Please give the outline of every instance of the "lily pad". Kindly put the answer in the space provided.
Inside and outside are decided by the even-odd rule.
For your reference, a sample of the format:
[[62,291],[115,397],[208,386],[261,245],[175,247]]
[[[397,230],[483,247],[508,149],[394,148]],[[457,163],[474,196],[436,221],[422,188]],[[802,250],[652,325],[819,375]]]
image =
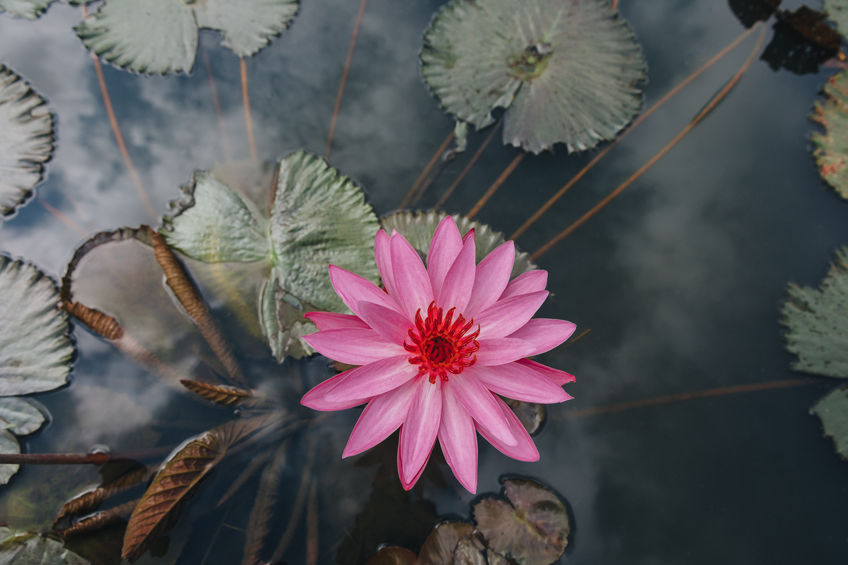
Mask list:
[[[20,446],[14,434],[5,429],[0,429],[0,453],[13,454],[20,453]],[[6,485],[12,476],[16,474],[19,469],[19,464],[0,464],[0,485]]]
[[820,418],[823,426],[825,435],[833,439],[836,450],[844,459],[848,459],[848,386],[844,386],[834,390],[823,398],[812,408],[812,412]]
[[305,307],[287,294],[279,285],[275,270],[261,289],[260,306],[260,321],[266,338],[277,361],[281,362],[287,355],[297,359],[313,354],[314,350],[301,338],[305,335],[316,331],[314,324],[304,318],[304,314],[315,309],[311,307]]
[[824,133],[814,132],[811,137],[815,146],[814,155],[822,178],[835,189],[844,198],[848,199],[848,71],[843,71],[828,80],[824,87],[825,98],[815,103],[812,119],[824,126]]
[[450,565],[454,564],[475,565],[485,565],[485,558],[477,545],[478,541],[473,538],[474,528],[471,524],[460,522],[444,522],[435,527],[422,546],[418,559],[418,565]]
[[251,56],[287,27],[297,11],[297,0],[243,0],[237,3],[221,0],[190,1],[186,0],[104,0],[97,11],[75,28],[78,35],[88,49],[117,66],[143,73],[189,72],[193,66],[197,47],[198,27],[219,30],[223,36],[223,43],[241,57]]
[[367,561],[366,565],[416,565],[416,557],[415,553],[408,549],[396,546],[390,546],[381,549],[372,557]]
[[0,426],[19,436],[26,435],[33,433],[41,427],[45,421],[45,417],[41,410],[30,399],[18,398],[0,398]]
[[586,0],[579,2],[563,2],[559,0],[452,0],[437,13],[425,34],[421,56],[423,77],[432,91],[449,113],[479,129],[494,122],[492,112],[499,107],[505,108],[503,141],[537,154],[559,142],[565,143],[570,152],[588,149],[615,136],[641,109],[642,94],[636,85],[645,79],[646,66],[641,50],[630,28],[606,0]]
[[12,215],[22,203],[31,196],[33,187],[43,179],[44,164],[52,157],[54,139],[53,118],[43,98],[32,90],[28,83],[8,67],[0,64],[0,217]]
[[836,261],[831,267],[819,290],[790,284],[788,288],[789,299],[783,304],[781,323],[788,328],[786,338],[788,350],[798,356],[798,360],[792,365],[797,370],[834,377],[848,378],[848,247],[842,247],[836,253]]
[[838,30],[844,37],[848,37],[848,1],[844,0],[823,0],[823,6],[824,10],[828,15],[829,19],[835,22]]
[[28,19],[34,19],[39,17],[54,0],[0,0],[0,13],[5,12],[13,16]]
[[10,396],[52,390],[65,384],[70,371],[74,347],[69,335],[70,330],[67,314],[58,307],[59,299],[56,283],[31,264],[0,255],[0,350],[0,396]]
[[[423,258],[427,256],[432,237],[439,222],[448,214],[434,211],[419,212],[399,211],[391,214],[381,219],[382,228],[390,233],[394,230],[404,236]],[[504,242],[505,238],[503,234],[495,231],[487,225],[471,220],[459,215],[452,215],[462,235],[471,229],[475,229],[476,262],[480,261],[493,250]],[[530,261],[529,254],[516,249],[514,268],[510,276],[514,277],[538,267]]]
[[509,479],[504,481],[504,493],[508,501],[497,498],[483,498],[474,505],[473,512],[478,529],[486,540],[489,550],[522,564],[531,565],[547,565],[556,561],[562,556],[567,545],[570,528],[567,509],[556,493],[534,481],[522,479]]
[[46,536],[32,533],[15,531],[3,525],[0,529],[0,563],[7,565],[22,565],[41,564],[62,565],[87,565],[89,562],[78,555],[65,548],[63,543]]

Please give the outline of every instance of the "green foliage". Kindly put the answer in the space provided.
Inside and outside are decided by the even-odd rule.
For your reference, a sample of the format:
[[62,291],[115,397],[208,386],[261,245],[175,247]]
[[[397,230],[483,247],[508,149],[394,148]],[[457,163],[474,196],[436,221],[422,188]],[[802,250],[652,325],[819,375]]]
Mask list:
[[34,19],[39,17],[54,0],[0,0],[0,13],[5,12],[13,16],[28,19]]
[[819,401],[811,410],[821,419],[825,435],[832,438],[837,451],[844,459],[848,459],[848,387],[844,386],[834,390]]
[[848,37],[848,1],[844,0],[823,0],[823,6],[824,10],[828,15],[829,19],[835,22],[838,30],[844,37]]
[[[825,99],[815,102],[815,109],[812,118],[824,127],[824,133],[816,132],[812,133],[812,140],[815,146],[814,155],[822,178],[829,184],[844,198],[848,199],[848,71],[843,71],[830,78],[824,87]],[[848,12],[846,15],[846,24],[848,24]]]
[[[15,436],[8,429],[0,429],[0,453],[15,454],[20,453],[20,446]],[[7,484],[11,477],[15,475],[19,469],[19,465],[15,464],[0,464],[0,485]]]
[[7,565],[25,565],[40,564],[63,565],[88,565],[87,561],[64,547],[64,543],[45,536],[32,533],[15,531],[5,526],[0,526],[0,563]]
[[21,398],[12,397],[10,398],[0,398],[0,426],[19,436],[33,433],[39,429],[45,421],[45,417],[41,410],[36,406],[32,400]]

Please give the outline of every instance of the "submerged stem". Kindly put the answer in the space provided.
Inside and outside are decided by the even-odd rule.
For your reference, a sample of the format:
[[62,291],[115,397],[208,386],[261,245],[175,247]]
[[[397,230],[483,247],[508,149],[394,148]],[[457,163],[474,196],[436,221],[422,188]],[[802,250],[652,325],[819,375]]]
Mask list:
[[453,193],[467,174],[479,159],[486,148],[490,143],[501,126],[504,117],[502,116],[492,128],[489,134],[481,144],[461,172],[444,193],[434,207],[435,209],[439,209],[444,205],[447,200]]
[[437,149],[427,164],[404,197],[398,208],[405,208],[411,201],[416,194],[419,188],[453,139],[456,132],[452,129]]
[[467,218],[471,219],[476,215],[507,179],[517,167],[527,153],[521,152],[514,158],[501,174],[472,208],[467,214]]
[[248,81],[246,63],[244,58],[239,58],[243,102],[246,130],[251,158],[254,162],[258,162],[258,155],[254,133],[250,102],[249,98]]

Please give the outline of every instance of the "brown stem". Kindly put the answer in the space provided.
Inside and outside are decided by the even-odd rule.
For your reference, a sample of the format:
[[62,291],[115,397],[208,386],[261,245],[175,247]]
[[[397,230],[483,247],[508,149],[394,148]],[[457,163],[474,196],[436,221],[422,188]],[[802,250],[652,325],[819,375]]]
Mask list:
[[517,167],[523,159],[526,153],[522,152],[515,157],[496,180],[487,190],[477,203],[472,208],[467,214],[467,218],[471,219],[476,215],[507,179]]
[[351,65],[361,23],[367,2],[367,0],[361,0],[359,8],[355,20],[352,35],[350,40],[342,75],[340,81],[334,105],[325,151],[325,158],[329,159],[331,151],[334,134],[347,79]]
[[258,155],[254,133],[250,102],[249,97],[247,72],[246,63],[244,58],[239,58],[243,102],[246,130],[251,158],[254,162],[258,162]]
[[421,185],[427,177],[432,169],[454,138],[455,133],[452,129],[437,149],[427,164],[404,197],[398,208],[405,208],[410,202],[415,195]]
[[124,460],[140,460],[160,457],[172,450],[174,446],[167,446],[122,453],[32,453],[12,454],[0,453],[0,464],[52,465],[70,465],[83,464],[102,465],[111,461]]
[[444,193],[434,207],[436,209],[440,209],[462,181],[467,174],[477,162],[486,148],[493,139],[495,135],[502,125],[503,115],[492,128],[489,134],[478,148],[472,157],[457,177]]
[[208,54],[205,48],[201,45],[200,49],[206,70],[213,104],[217,119],[220,139],[225,157],[226,161],[233,161],[228,138],[224,125],[223,114],[217,93],[216,83],[213,74]]

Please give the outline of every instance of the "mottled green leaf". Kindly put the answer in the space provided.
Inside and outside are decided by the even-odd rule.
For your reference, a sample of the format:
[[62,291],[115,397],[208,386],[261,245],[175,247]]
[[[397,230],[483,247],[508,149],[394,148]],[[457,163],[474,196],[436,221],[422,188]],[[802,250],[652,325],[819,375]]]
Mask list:
[[69,336],[70,329],[66,313],[58,308],[59,298],[55,283],[34,266],[25,262],[0,255],[0,396],[8,396],[26,394],[54,389],[65,384],[70,370],[74,347]]
[[313,349],[303,340],[302,336],[316,331],[314,324],[304,318],[304,313],[316,309],[299,304],[294,297],[288,296],[279,285],[275,270],[262,287],[260,301],[260,321],[266,338],[277,361],[281,363],[287,355],[297,359],[314,353]]
[[522,479],[509,479],[504,481],[504,494],[508,501],[497,498],[483,498],[474,505],[473,512],[478,529],[484,537],[490,550],[524,565],[547,565],[556,561],[561,557],[567,544],[570,527],[567,511],[564,504],[554,492],[534,481]]
[[812,410],[821,420],[825,436],[832,438],[837,452],[845,459],[848,459],[848,385],[836,389],[818,401]]
[[327,163],[324,159],[302,152],[296,152],[282,159],[279,164],[277,188],[270,221],[270,230],[273,249],[273,267],[277,272],[280,286],[300,301],[311,304],[320,310],[343,311],[347,309],[331,287],[327,265],[332,264],[355,272],[371,280],[377,280],[377,270],[373,255],[374,238],[379,226],[371,206],[366,203],[361,188]]
[[828,15],[829,19],[835,22],[838,30],[844,37],[848,37],[848,0],[823,0],[823,6],[824,10]]
[[52,156],[54,139],[53,118],[43,98],[33,91],[23,79],[10,69],[0,63],[0,218],[11,215],[32,193],[33,187],[41,181],[45,164]]
[[801,287],[790,283],[788,287],[789,299],[783,304],[781,323],[788,328],[786,335],[787,349],[798,356],[798,360],[792,365],[797,370],[834,377],[848,378],[848,247],[842,247],[836,253],[836,261],[831,267],[819,290],[807,287]]
[[16,531],[4,526],[0,526],[0,562],[4,565],[34,565],[38,564],[51,565],[87,565],[89,562],[78,555],[65,548],[63,543],[43,535]]
[[[432,237],[438,224],[447,214],[433,211],[421,212],[414,212],[403,211],[393,213],[381,219],[383,229],[390,233],[395,230],[406,238],[422,257],[426,258]],[[462,235],[475,228],[476,261],[478,262],[505,241],[504,234],[495,231],[487,225],[471,220],[459,215],[452,215]],[[537,268],[530,260],[529,254],[516,250],[515,262],[511,276],[514,277],[527,271]]]
[[[5,429],[0,429],[0,453],[13,454],[20,453],[20,446],[15,436],[9,431]],[[0,464],[0,485],[4,485],[8,483],[12,476],[16,474],[19,469],[19,464]]]
[[44,11],[54,0],[0,0],[0,13],[5,12],[13,16],[23,18],[34,19],[40,16]]
[[163,219],[161,231],[169,245],[190,257],[206,262],[254,262],[268,259],[270,251],[267,235],[267,222],[249,201],[207,172],[199,171],[194,174],[193,182],[183,189],[184,194],[182,200],[171,204],[177,211]]
[[480,129],[493,122],[492,112],[499,107],[506,108],[503,136],[504,142],[538,153],[562,141],[570,151],[584,150],[612,138],[634,117],[641,107],[642,95],[636,85],[645,78],[646,65],[639,46],[627,24],[610,5],[608,0],[586,0],[579,2],[564,2],[560,0],[452,0],[439,11],[425,33],[421,58],[423,75],[430,88],[448,112]]
[[241,57],[249,56],[265,46],[271,38],[285,29],[297,11],[297,0],[243,0],[236,2],[225,0],[143,0],[105,0],[95,13],[76,27],[77,33],[89,50],[117,65],[140,73],[190,72],[196,55],[198,27],[212,28],[222,32],[225,44]]
[[829,184],[844,198],[848,199],[848,71],[843,71],[829,79],[824,87],[825,98],[816,102],[812,119],[824,126],[824,132],[814,132],[811,137],[815,146],[814,155],[822,178]]
[[0,426],[19,436],[31,434],[38,430],[44,423],[45,417],[41,410],[30,399],[17,398],[13,397],[11,398],[0,398]]

